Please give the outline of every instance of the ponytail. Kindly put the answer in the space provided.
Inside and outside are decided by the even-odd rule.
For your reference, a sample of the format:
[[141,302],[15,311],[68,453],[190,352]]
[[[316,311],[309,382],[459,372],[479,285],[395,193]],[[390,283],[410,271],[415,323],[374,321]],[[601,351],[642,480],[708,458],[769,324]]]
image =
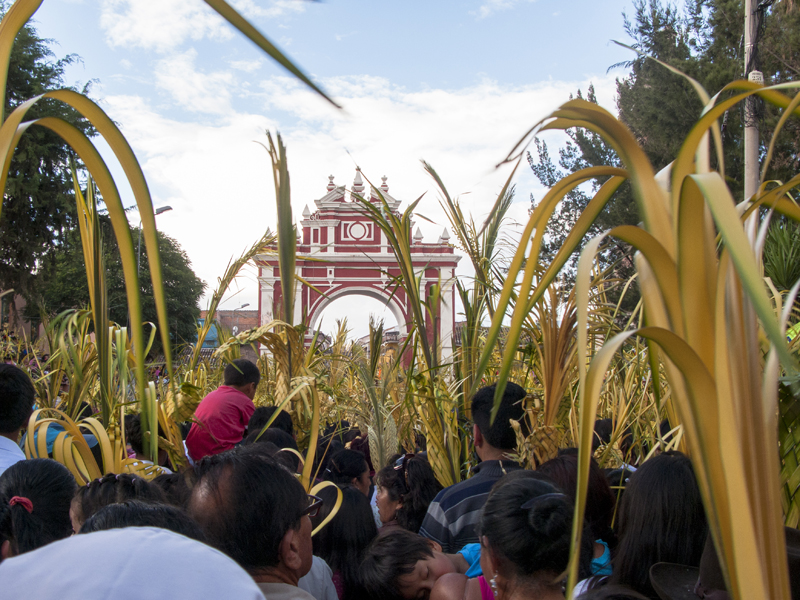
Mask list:
[[30,551],[52,542],[69,536],[73,532],[69,512],[72,498],[77,486],[74,478],[67,468],[55,461],[48,459],[32,459],[18,462],[7,469],[0,480],[0,536],[9,541],[12,553],[16,555]]

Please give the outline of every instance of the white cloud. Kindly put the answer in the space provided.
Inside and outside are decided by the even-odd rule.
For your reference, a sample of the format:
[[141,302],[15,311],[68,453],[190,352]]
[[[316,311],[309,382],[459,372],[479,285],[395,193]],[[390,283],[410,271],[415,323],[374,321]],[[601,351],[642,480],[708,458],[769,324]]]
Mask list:
[[[435,221],[436,225],[417,220],[427,240],[436,240],[447,222],[437,202],[438,192],[418,161],[423,157],[435,167],[452,195],[460,196],[464,207],[479,223],[485,218],[512,168],[494,169],[528,128],[581,88],[585,90],[589,82],[549,82],[523,87],[503,87],[490,80],[466,89],[410,91],[377,77],[353,77],[322,80],[324,87],[347,108],[340,112],[290,79],[279,76],[264,82],[257,98],[262,105],[218,113],[215,123],[198,122],[190,113],[183,122],[160,115],[145,99],[127,96],[107,96],[108,115],[120,122],[145,171],[156,205],[168,204],[176,210],[159,217],[158,226],[182,244],[199,276],[213,287],[232,256],[237,256],[275,222],[274,191],[268,156],[254,141],[265,142],[264,129],[279,127],[287,145],[295,215],[326,193],[327,175],[335,174],[335,183],[351,185],[356,161],[372,182],[387,174],[391,194],[407,203],[426,193],[417,212]],[[521,223],[527,219],[528,195],[533,191],[541,199],[542,190],[524,162],[517,175],[518,194],[509,216]],[[613,110],[614,78],[606,75],[593,80],[600,100]],[[211,100],[194,100],[171,89],[180,105],[202,113],[219,109]],[[252,273],[235,302],[257,305],[257,286]],[[206,90],[222,84],[213,74],[191,86]],[[180,68],[191,72],[192,56]],[[358,303],[344,308],[358,315]],[[270,114],[281,115],[281,123],[268,119]]]
[[191,49],[183,53],[172,56],[157,63],[154,74],[157,86],[170,94],[174,102],[180,106],[193,112],[217,114],[230,112],[231,107],[230,102],[234,79],[230,72],[201,73],[195,69],[196,50]]
[[266,3],[262,0],[259,0],[260,4],[258,4],[253,0],[233,0],[230,2],[239,12],[248,17],[261,17],[272,18],[292,13],[301,13],[305,11],[305,6],[306,2],[299,0],[273,0],[266,2],[267,6],[262,5]]
[[249,73],[253,72],[259,69],[264,63],[264,61],[260,59],[256,59],[254,60],[247,60],[231,61],[229,64],[233,69]]
[[[522,0],[486,0],[478,9],[477,11],[470,13],[475,15],[480,19],[488,17],[495,13],[511,9],[518,4]],[[526,0],[529,2],[534,2],[537,0]]]
[[[106,40],[111,46],[136,47],[162,52],[172,50],[188,40],[215,39],[230,39],[234,33],[232,27],[201,0],[102,0],[100,24],[106,36]],[[304,3],[296,0],[271,0],[267,1],[239,0],[230,3],[247,18],[272,18],[305,10]]]
[[207,37],[221,39],[230,38],[232,34],[229,25],[201,0],[102,0],[100,24],[106,35],[106,40],[111,46],[138,47],[161,52],[168,51],[180,45],[189,39],[198,40]]

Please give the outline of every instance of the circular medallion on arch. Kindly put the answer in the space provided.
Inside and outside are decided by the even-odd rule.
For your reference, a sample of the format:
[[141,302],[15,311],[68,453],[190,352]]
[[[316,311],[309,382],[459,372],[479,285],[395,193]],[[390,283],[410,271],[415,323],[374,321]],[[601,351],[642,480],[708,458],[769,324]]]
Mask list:
[[357,240],[361,240],[365,238],[368,232],[367,227],[363,223],[359,222],[355,222],[350,225],[349,230],[349,235],[352,239]]

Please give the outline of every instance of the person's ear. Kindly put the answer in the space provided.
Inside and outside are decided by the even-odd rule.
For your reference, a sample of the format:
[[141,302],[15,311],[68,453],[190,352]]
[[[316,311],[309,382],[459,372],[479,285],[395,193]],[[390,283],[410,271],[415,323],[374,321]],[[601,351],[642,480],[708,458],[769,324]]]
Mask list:
[[0,546],[0,559],[4,560],[13,556],[11,549],[10,540],[4,540]]
[[442,547],[439,543],[434,540],[430,539],[426,539],[428,546],[435,552],[442,552]]
[[290,528],[284,536],[279,547],[280,561],[287,569],[293,572],[299,571],[302,567],[302,562],[300,537],[301,529],[296,529]]
[[482,447],[484,443],[484,439],[480,430],[477,424],[473,424],[473,431],[474,447],[478,448]]

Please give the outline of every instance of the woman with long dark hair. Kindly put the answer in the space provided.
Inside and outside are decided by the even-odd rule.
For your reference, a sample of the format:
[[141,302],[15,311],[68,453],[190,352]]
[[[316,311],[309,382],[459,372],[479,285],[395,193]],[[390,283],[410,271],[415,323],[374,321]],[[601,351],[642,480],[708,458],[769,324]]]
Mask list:
[[364,454],[358,451],[348,449],[344,449],[331,456],[322,478],[327,481],[331,481],[340,487],[344,486],[351,485],[360,491],[367,497],[371,486],[370,475],[370,470]]
[[376,477],[378,490],[377,501],[380,519],[382,523],[381,532],[385,533],[393,528],[400,527],[417,534],[430,504],[442,488],[441,484],[437,481],[431,466],[425,458],[406,453],[379,471]]
[[[340,600],[357,600],[366,597],[359,582],[358,571],[365,550],[377,535],[377,531],[369,501],[366,496],[354,487],[346,486],[342,489],[343,499],[340,509],[330,522],[312,539],[314,555],[324,559],[333,572],[333,580]],[[336,502],[338,492],[332,487],[326,487],[319,491],[318,495],[323,501],[322,508],[312,521],[314,528],[328,516]]]
[[[610,575],[612,571],[611,564],[611,552],[615,547],[616,539],[611,527],[615,505],[614,495],[605,476],[593,457],[590,462],[588,488],[586,497],[585,524],[593,542],[593,556],[591,566],[592,575]],[[545,476],[567,495],[574,504],[576,498],[578,469],[577,454],[564,453],[538,466],[536,472]]]
[[699,566],[708,530],[703,504],[691,462],[684,454],[671,450],[649,459],[631,476],[620,506],[618,535],[619,539],[613,563],[613,573],[608,579],[609,584],[623,584],[652,599],[659,599],[649,580],[649,572],[652,565],[659,562],[678,563],[695,567]]

